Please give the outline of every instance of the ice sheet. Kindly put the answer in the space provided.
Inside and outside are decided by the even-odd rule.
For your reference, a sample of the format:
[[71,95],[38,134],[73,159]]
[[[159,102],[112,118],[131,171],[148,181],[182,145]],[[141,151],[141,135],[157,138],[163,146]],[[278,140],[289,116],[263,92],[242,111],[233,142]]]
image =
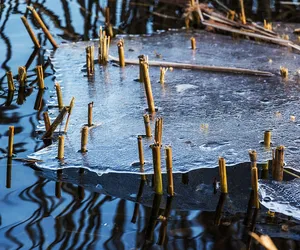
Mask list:
[[[241,67],[271,71],[277,75],[273,77],[263,77],[228,74],[176,69],[172,72],[167,71],[165,85],[159,83],[159,68],[151,67],[150,73],[155,104],[158,109],[156,116],[164,117],[163,143],[173,145],[173,172],[185,172],[199,168],[216,167],[219,156],[223,156],[229,165],[248,161],[248,149],[257,149],[259,162],[271,158],[271,150],[265,149],[261,142],[265,130],[272,130],[273,145],[286,145],[286,166],[300,171],[298,164],[300,155],[299,100],[300,87],[296,73],[300,63],[300,56],[280,46],[244,40],[235,40],[231,37],[214,34],[203,31],[192,32],[183,30],[166,32],[149,36],[125,36],[125,57],[134,59],[141,54],[149,55],[149,60],[161,60],[175,62]],[[95,65],[95,77],[89,80],[85,75],[85,47],[96,42],[91,41],[78,43],[64,43],[50,57],[56,73],[56,79],[62,86],[65,105],[75,96],[76,101],[65,142],[65,158],[63,162],[56,160],[57,150],[56,143],[30,156],[44,160],[38,167],[54,169],[64,167],[84,167],[99,174],[107,172],[128,172],[139,173],[140,169],[131,165],[138,161],[137,136],[144,133],[143,115],[147,106],[143,84],[135,81],[138,77],[138,66],[126,66],[123,70],[112,63],[105,67]],[[93,122],[100,125],[89,130],[88,153],[80,154],[80,131],[82,126],[87,123],[87,103],[94,101]],[[149,146],[154,140],[143,139],[146,162],[145,172],[149,173],[153,172],[151,150]],[[289,80],[284,80],[278,75],[280,66],[288,67],[290,71]],[[189,48],[191,35],[197,39],[197,50],[193,51]],[[116,39],[112,41],[110,55],[117,56]],[[151,126],[154,131],[155,120],[151,120]],[[291,115],[296,117],[295,121],[290,120]],[[164,162],[164,154],[162,150],[162,162]]]
[[259,185],[259,192],[261,203],[266,207],[272,211],[275,211],[286,215],[291,216],[299,220],[300,218],[300,179],[295,179],[288,182],[280,182],[272,181],[260,180]]

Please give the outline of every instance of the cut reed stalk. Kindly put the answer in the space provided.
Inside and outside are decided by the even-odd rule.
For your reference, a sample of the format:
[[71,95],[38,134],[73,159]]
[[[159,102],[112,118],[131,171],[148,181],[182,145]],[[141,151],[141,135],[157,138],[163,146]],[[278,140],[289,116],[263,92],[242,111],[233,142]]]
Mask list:
[[85,126],[82,128],[81,135],[81,152],[83,153],[87,152],[87,148],[88,136],[88,128],[89,127]]
[[14,126],[10,126],[9,129],[9,131],[8,136],[9,134],[8,141],[8,158],[11,158],[13,155],[13,151],[14,135]]
[[98,61],[100,65],[106,65],[108,61],[109,52],[110,40],[110,36],[106,36],[106,32],[102,30],[102,27],[100,27],[99,36],[99,40],[98,57]]
[[161,158],[160,145],[156,144],[154,144],[150,147],[152,147],[153,163],[154,169],[154,179],[155,189],[155,193],[158,194],[162,195],[163,193],[162,177],[161,170]]
[[280,75],[284,78],[288,78],[288,69],[284,67],[280,67]]
[[142,65],[144,80],[146,94],[148,106],[148,111],[149,113],[153,113],[155,112],[154,99],[153,99],[151,83],[149,73],[149,68],[147,63],[145,62],[143,62]]
[[258,209],[259,207],[258,190],[258,177],[257,160],[257,154],[255,150],[249,150],[249,155],[251,163],[251,183],[252,189],[254,193],[253,194],[253,206]]
[[264,146],[269,148],[271,144],[271,131],[267,130],[269,131],[265,131],[264,134]]
[[219,169],[220,181],[221,189],[221,193],[228,193],[227,181],[226,166],[226,162],[224,158],[220,157],[219,158]]
[[13,75],[11,71],[7,71],[9,72],[6,72],[8,87],[8,91],[11,92],[15,90],[15,88],[14,84]]
[[39,89],[37,95],[34,106],[34,109],[40,111],[42,109],[43,103],[43,95],[45,90],[43,89]]
[[174,196],[174,185],[173,181],[172,166],[172,150],[171,146],[166,146],[165,149],[166,159],[167,177],[168,186],[167,188],[167,192],[170,196]]
[[162,136],[163,122],[163,118],[161,117],[159,118],[157,118],[155,124],[155,139],[154,139],[156,144],[162,145]]
[[92,102],[88,104],[88,125],[89,127],[93,126],[93,121],[92,123],[93,117],[93,102]]
[[141,136],[138,136],[137,141],[138,139],[138,146],[139,160],[140,166],[143,167],[145,162],[144,157],[143,147],[142,138]]
[[261,179],[268,179],[269,172],[268,165],[269,167],[269,163],[268,161],[262,164],[261,176]]
[[44,83],[44,74],[42,65],[38,65],[37,67],[36,65],[37,77],[38,85],[39,89],[43,89],[45,88]]
[[59,111],[61,111],[64,106],[63,101],[62,93],[61,88],[59,83],[55,83],[56,92],[57,96],[58,104]]
[[190,38],[191,44],[191,49],[194,50],[196,49],[196,39],[193,37]]
[[25,87],[19,87],[18,94],[18,96],[16,102],[18,105],[22,105],[24,103],[25,99]]
[[138,60],[139,68],[139,80],[141,83],[145,83],[144,82],[143,66],[142,63],[146,62],[147,64],[148,62],[148,56],[142,55],[141,55],[138,57],[139,61]]
[[163,84],[165,83],[165,75],[168,70],[168,68],[162,67],[160,67],[160,83]]
[[67,131],[70,118],[70,116],[72,112],[74,105],[75,99],[73,96],[72,98],[69,106],[68,115],[65,126],[64,131],[65,134]]
[[264,29],[272,31],[273,30],[272,25],[272,23],[267,22],[264,18]]
[[249,155],[251,164],[251,168],[256,167],[257,167],[257,154],[255,150],[249,150]]
[[241,20],[242,24],[246,25],[244,24],[248,23],[246,22],[246,18],[244,6],[244,0],[240,0],[241,15]]
[[25,83],[27,78],[27,74],[26,67],[24,66],[20,66],[18,69],[18,78],[21,89],[23,87],[25,87]]
[[50,127],[50,118],[48,112],[44,112],[43,115],[44,122],[45,126],[45,130],[48,131]]
[[122,39],[121,38],[117,44],[118,48],[119,59],[119,63],[120,67],[125,67],[125,62],[124,47],[124,40]]
[[50,42],[54,48],[58,48],[59,47],[55,41],[51,34],[42,20],[34,8],[30,6],[27,6],[27,7],[31,12],[33,15],[34,19],[38,22],[44,33],[47,38]]
[[21,19],[31,39],[33,43],[36,48],[40,48],[41,47],[39,42],[33,31],[30,26],[26,17],[24,16],[22,16]]
[[50,127],[43,136],[43,139],[50,138],[51,138],[53,133],[54,133],[55,130],[58,126],[63,120],[69,109],[68,107],[64,107],[60,112],[59,114],[53,122]]
[[259,209],[259,205],[258,190],[258,171],[257,167],[253,167],[251,170],[252,190],[253,188],[254,193],[253,206],[257,209]]
[[58,139],[58,154],[57,158],[59,159],[63,159],[64,157],[64,136],[59,136]]
[[94,47],[93,45],[91,46],[86,47],[86,63],[87,71],[87,75],[90,76],[94,75]]
[[275,162],[273,166],[272,173],[273,179],[277,181],[282,181],[283,179],[283,175],[284,157],[284,146],[279,146],[276,148],[275,155]]
[[146,137],[152,137],[152,135],[150,123],[150,118],[148,114],[146,114],[142,117],[144,118],[144,123],[145,127]]

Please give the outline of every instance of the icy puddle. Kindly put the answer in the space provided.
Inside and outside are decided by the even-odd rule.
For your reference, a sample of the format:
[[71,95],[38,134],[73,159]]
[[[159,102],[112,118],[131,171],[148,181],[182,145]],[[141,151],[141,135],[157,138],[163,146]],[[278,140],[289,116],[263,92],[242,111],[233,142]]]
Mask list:
[[[156,116],[164,118],[163,137],[163,145],[170,144],[173,149],[173,172],[186,172],[193,169],[217,167],[218,156],[223,156],[229,165],[249,161],[248,150],[253,149],[257,150],[260,163],[271,158],[271,150],[264,147],[261,143],[265,130],[272,130],[272,141],[274,146],[286,145],[285,161],[288,167],[300,171],[298,164],[300,156],[299,98],[300,88],[296,72],[300,65],[300,56],[280,46],[244,40],[235,40],[230,37],[200,31],[196,33],[182,31],[167,32],[148,36],[125,36],[125,58],[136,59],[141,54],[148,55],[150,60],[246,68],[269,71],[277,75],[270,77],[251,76],[179,69],[167,72],[164,86],[159,83],[159,67],[149,67],[155,104],[158,109]],[[137,136],[145,134],[143,119],[147,105],[143,84],[136,81],[139,73],[139,66],[129,65],[121,69],[111,62],[105,67],[95,64],[95,74],[93,79],[88,79],[85,74],[85,47],[94,42],[65,43],[50,57],[56,73],[56,81],[62,85],[64,102],[67,106],[74,95],[76,101],[65,142],[65,159],[61,161],[57,160],[57,142],[30,156],[44,160],[38,167],[53,169],[72,167],[83,167],[100,174],[108,172],[140,173],[140,169],[132,164],[138,161]],[[94,102],[93,121],[97,126],[89,130],[88,151],[85,155],[80,153],[80,134],[82,126],[87,123],[88,102]],[[148,173],[153,173],[152,154],[150,147],[154,140],[143,138],[146,165],[144,171]],[[280,65],[290,69],[289,80],[283,80],[279,75]],[[117,38],[111,43],[110,55],[117,56]],[[190,50],[190,36],[195,36],[197,43],[197,51]],[[155,118],[150,123],[154,133]],[[164,153],[162,153],[163,170],[165,172]],[[97,58],[97,42],[95,42],[95,58]],[[57,114],[56,109],[52,107],[53,114]],[[53,105],[55,99],[48,102]]]

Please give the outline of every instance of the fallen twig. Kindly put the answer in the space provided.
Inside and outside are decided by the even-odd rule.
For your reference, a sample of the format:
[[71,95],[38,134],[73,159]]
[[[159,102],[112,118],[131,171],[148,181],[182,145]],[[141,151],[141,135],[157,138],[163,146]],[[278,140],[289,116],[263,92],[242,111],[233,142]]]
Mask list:
[[[254,75],[263,76],[267,76],[269,77],[274,75],[273,73],[265,71],[254,70],[241,68],[229,67],[212,66],[191,64],[181,63],[154,61],[149,61],[149,65],[151,66],[164,67],[169,67],[184,69],[201,70],[205,71],[222,72],[228,73],[243,74]],[[139,64],[139,60],[130,59],[126,59],[124,63],[129,64],[137,65]],[[112,61],[118,63],[119,59],[115,57],[111,56],[109,56]]]

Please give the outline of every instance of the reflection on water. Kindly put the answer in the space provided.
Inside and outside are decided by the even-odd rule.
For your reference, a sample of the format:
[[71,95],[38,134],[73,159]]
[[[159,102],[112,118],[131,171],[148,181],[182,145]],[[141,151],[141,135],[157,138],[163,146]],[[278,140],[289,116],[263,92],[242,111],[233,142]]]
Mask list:
[[[110,181],[118,178],[116,174],[112,174],[96,177],[95,173],[73,169],[58,171],[36,172],[35,181],[24,179],[22,185],[16,181],[20,178],[19,169],[11,168],[11,162],[8,162],[6,188],[2,199],[0,211],[2,222],[0,229],[0,248],[7,249],[22,248],[27,249],[36,247],[42,249],[156,249],[157,244],[166,249],[259,249],[252,241],[248,234],[249,231],[254,231],[256,226],[259,232],[269,234],[280,249],[296,249],[300,246],[299,229],[299,222],[285,216],[268,217],[264,208],[260,212],[251,206],[247,207],[251,212],[230,213],[230,196],[235,196],[235,191],[231,192],[228,200],[225,195],[219,193],[215,194],[218,201],[216,206],[212,211],[175,209],[182,192],[179,188],[175,197],[167,197],[153,194],[149,206],[141,201],[144,194],[143,189],[153,188],[149,182],[136,175],[122,175],[123,183],[133,183],[132,189],[136,185],[135,191],[126,191],[132,199],[115,198],[124,195],[119,187]],[[88,181],[92,179],[98,184],[96,192]],[[187,188],[195,188],[195,178],[191,176],[191,182]],[[281,224],[289,228],[290,232],[281,231]],[[203,175],[203,170],[193,172],[193,176]],[[181,175],[177,174],[173,177],[181,183]],[[109,179],[111,191],[105,185],[105,180]],[[116,197],[109,195],[110,192],[114,192]],[[143,203],[136,203],[130,200],[135,200]],[[249,195],[249,204],[251,203],[251,195]],[[17,191],[12,193],[9,188]],[[290,240],[283,240],[288,236]],[[151,175],[146,177],[151,180]],[[12,184],[8,188],[8,182]],[[79,185],[72,182],[82,183]]]
[[[53,93],[53,73],[45,56],[46,50],[50,46],[32,16],[26,9],[26,2],[35,7],[57,40],[78,41],[97,37],[98,28],[105,23],[104,13],[106,7],[110,7],[110,21],[117,33],[150,33],[159,29],[178,28],[183,25],[182,14],[182,7],[186,1],[182,0],[171,1],[111,0],[107,1],[85,0],[70,1],[64,0],[22,1],[0,1],[0,60],[1,64],[0,75],[0,195],[0,249],[116,249],[155,248],[156,243],[167,249],[246,249],[248,240],[248,228],[243,225],[244,214],[230,215],[222,212],[222,202],[228,202],[220,199],[220,205],[215,211],[182,210],[170,209],[177,202],[168,198],[163,209],[158,205],[163,197],[153,196],[150,208],[142,203],[143,189],[150,186],[149,181],[136,180],[136,191],[129,195],[135,195],[135,199],[122,199],[116,193],[114,197],[107,193],[100,193],[79,184],[81,179],[88,174],[84,170],[80,172],[75,181],[63,172],[49,174],[46,178],[21,163],[1,158],[7,151],[7,130],[9,125],[15,125],[15,134],[14,153],[20,158],[25,158],[30,152],[37,151],[44,143],[36,138],[35,128],[42,118],[42,112]],[[299,21],[299,5],[283,4],[278,1],[245,1],[248,15],[260,19],[283,18],[289,21]],[[28,75],[27,86],[8,93],[5,73],[11,69],[16,79],[18,66],[26,66]],[[260,233],[273,233],[273,239],[280,249],[300,249],[299,238],[284,240],[284,233],[277,230],[260,226]],[[27,17],[43,49],[35,51],[20,19],[23,14]],[[36,87],[35,65],[44,65],[46,90],[40,92]],[[248,208],[247,225],[254,227],[252,206]],[[297,223],[284,217],[273,223],[286,223],[292,227]],[[190,182],[189,175],[185,174],[176,178],[187,186]],[[238,0],[233,1],[222,1],[231,7],[236,7]],[[252,249],[259,249],[254,244]]]

